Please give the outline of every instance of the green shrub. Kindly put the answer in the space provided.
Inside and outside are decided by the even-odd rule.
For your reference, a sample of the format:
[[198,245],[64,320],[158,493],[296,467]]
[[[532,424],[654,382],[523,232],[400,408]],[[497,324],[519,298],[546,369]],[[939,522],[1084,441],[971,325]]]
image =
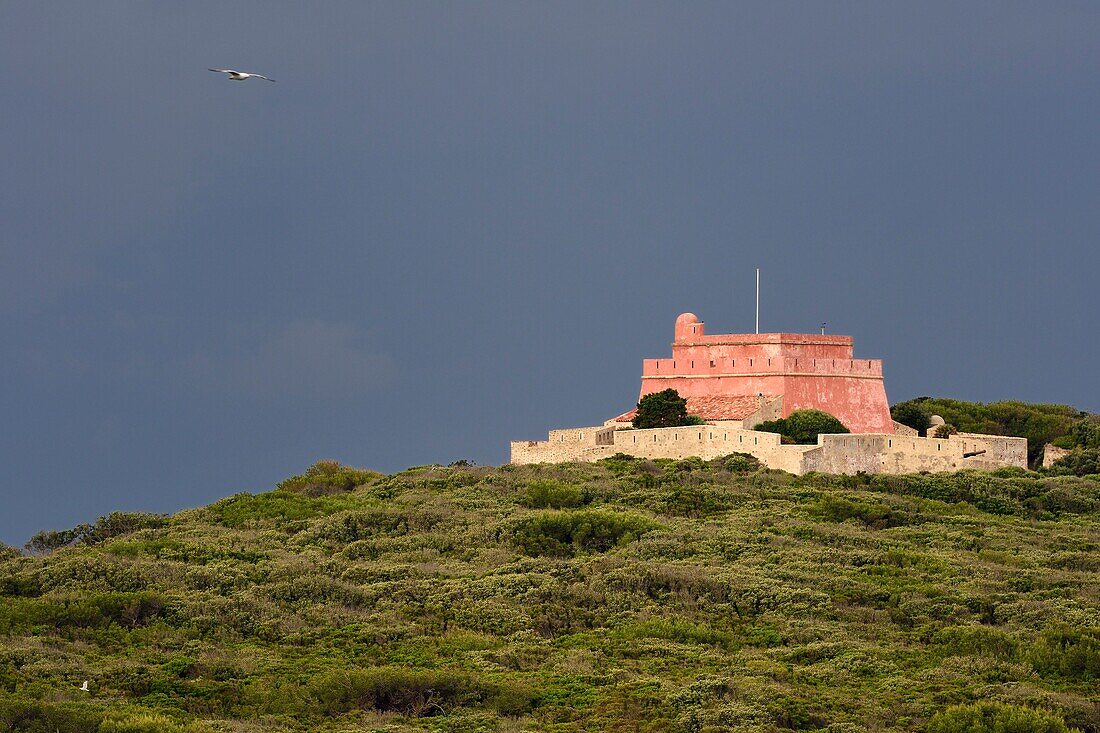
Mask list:
[[318,496],[352,491],[356,487],[371,483],[382,477],[380,473],[368,470],[349,467],[332,460],[321,460],[310,466],[303,474],[292,476],[280,482],[276,488],[282,490],[303,493],[309,496]]
[[0,575],[0,596],[13,596],[32,597],[40,595],[42,591],[41,579],[38,574],[30,572],[11,572]]
[[753,429],[765,432],[778,433],[784,438],[784,442],[803,444],[815,444],[819,434],[846,434],[850,432],[837,418],[823,411],[811,409],[795,410],[786,418],[759,423]]
[[61,548],[75,543],[83,536],[84,531],[91,526],[84,524],[72,529],[64,530],[42,530],[33,535],[25,545],[25,549],[34,554],[47,554]]
[[180,724],[165,716],[150,712],[135,712],[133,713],[110,713],[99,726],[97,733],[205,733],[213,731],[207,726],[200,723]]
[[324,505],[322,500],[287,491],[274,491],[255,495],[243,493],[232,496],[210,505],[204,510],[212,516],[214,521],[230,528],[239,529],[273,524],[280,525],[288,522],[316,517],[323,513]]
[[399,507],[384,506],[360,511],[346,511],[320,519],[303,535],[306,541],[334,548],[355,542],[380,537],[405,535],[409,533],[430,532],[446,520],[445,515],[431,508]]
[[897,422],[917,430],[919,435],[923,436],[931,424],[930,420],[932,413],[920,402],[912,400],[892,406],[890,410],[892,419]]
[[739,452],[731,453],[713,460],[712,464],[720,467],[731,473],[740,474],[753,473],[759,470],[762,466],[760,460],[751,454]]
[[508,682],[492,686],[488,703],[500,715],[513,717],[520,716],[530,713],[535,703],[536,694],[533,688],[526,684],[519,682]]
[[823,498],[811,508],[811,514],[833,522],[841,522],[851,519],[856,519],[871,528],[878,529],[901,526],[907,523],[905,515],[884,504],[874,504],[846,499],[841,497],[829,495]]
[[522,502],[526,507],[543,509],[548,508],[561,509],[578,507],[587,502],[584,493],[579,486],[551,479],[532,481],[527,487]]
[[1100,415],[1093,414],[1076,423],[1071,430],[1071,435],[1074,439],[1075,445],[1085,448],[1100,448]]
[[512,531],[512,541],[521,552],[530,555],[570,556],[578,552],[605,552],[620,544],[624,544],[657,527],[656,523],[641,516],[591,510],[571,510],[573,511],[546,512],[518,521]]
[[1051,467],[1051,473],[1081,476],[1100,474],[1100,448],[1077,448],[1056,461]]
[[1053,713],[1023,707],[992,702],[982,702],[973,704],[952,706],[934,715],[927,726],[927,733],[1069,733],[1061,717]]
[[949,439],[952,435],[956,435],[959,431],[955,426],[948,424],[943,424],[938,426],[937,426],[933,434],[933,437],[939,439]]
[[166,526],[168,522],[167,516],[163,515],[137,512],[113,512],[105,517],[100,517],[87,533],[81,541],[86,544],[98,544],[110,539],[126,535],[140,530],[160,528]]
[[682,517],[706,517],[729,509],[735,506],[735,497],[726,492],[704,484],[670,481],[664,484],[664,489],[655,501],[649,503],[650,508],[661,513]]
[[606,458],[600,459],[597,463],[606,467],[613,475],[621,475],[631,470],[639,460],[634,456],[620,452]]
[[637,405],[637,411],[632,421],[632,426],[639,429],[675,427],[700,424],[704,422],[700,417],[687,415],[686,400],[680,396],[675,389],[667,389],[663,391],[643,396]]
[[397,712],[414,717],[444,715],[453,708],[477,705],[489,698],[490,692],[473,674],[443,670],[412,669],[404,667],[378,667],[380,668],[337,670],[322,675],[309,684],[310,696],[324,713],[331,715],[366,709],[371,710]]
[[987,626],[958,626],[943,629],[933,637],[933,641],[942,647],[948,655],[973,655],[986,656],[1001,659],[1013,659],[1020,646],[1019,642],[1011,635],[1003,630]]
[[62,703],[32,700],[8,699],[0,697],[0,730],[15,731],[22,733],[97,733],[103,713],[72,703]]
[[955,473],[891,475],[877,475],[871,478],[870,485],[872,489],[897,494],[908,495],[950,503],[966,502],[988,513],[1006,515],[1022,512],[1024,508],[1019,499],[1028,497],[1014,494],[1020,485],[1038,488],[1037,482],[1015,479],[1000,479],[987,472],[968,470]]
[[1063,626],[1045,629],[1040,639],[1031,649],[1028,658],[1033,668],[1042,676],[1088,681],[1100,681],[1100,629],[1076,629]]
[[24,548],[35,554],[46,554],[62,547],[78,543],[94,545],[116,537],[123,536],[144,529],[164,527],[167,523],[167,517],[163,515],[137,512],[114,512],[104,517],[100,517],[94,524],[83,524],[71,529],[58,531],[48,530],[39,532],[30,539]]

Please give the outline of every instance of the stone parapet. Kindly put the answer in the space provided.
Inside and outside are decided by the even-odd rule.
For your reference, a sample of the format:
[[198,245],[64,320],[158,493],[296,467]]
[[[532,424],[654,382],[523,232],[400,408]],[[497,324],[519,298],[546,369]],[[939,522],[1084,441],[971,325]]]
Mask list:
[[969,468],[992,469],[1006,466],[1027,467],[1027,441],[1022,438],[959,433],[946,440],[889,434],[831,434],[819,436],[817,445],[783,445],[778,434],[708,424],[673,428],[615,430],[604,426],[552,431],[548,441],[516,441],[511,444],[511,461],[516,464],[596,461],[620,453],[648,459],[697,457],[707,460],[738,452],[752,454],[768,467],[798,474],[814,471],[837,474],[895,474],[921,472],[950,472]]

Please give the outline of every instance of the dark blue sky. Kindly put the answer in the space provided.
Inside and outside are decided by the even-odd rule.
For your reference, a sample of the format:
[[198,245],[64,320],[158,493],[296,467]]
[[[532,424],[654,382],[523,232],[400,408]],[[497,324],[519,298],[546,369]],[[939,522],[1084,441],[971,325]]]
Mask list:
[[[666,355],[676,314],[691,309],[715,332],[752,329],[753,268],[763,268],[762,330],[815,331],[820,322],[856,338],[856,355],[883,359],[891,401],[927,394],[986,401],[1013,397],[1100,410],[1097,273],[1100,269],[1100,7],[1095,3],[342,3],[7,3],[0,7],[0,412],[3,507],[0,540],[20,544],[37,529],[67,527],[116,509],[171,511],[244,490],[257,491],[325,456],[384,470],[461,458],[502,463],[511,438],[540,438],[551,427],[592,424],[634,405],[642,358]],[[209,66],[256,70],[278,81],[234,83],[206,71]]]

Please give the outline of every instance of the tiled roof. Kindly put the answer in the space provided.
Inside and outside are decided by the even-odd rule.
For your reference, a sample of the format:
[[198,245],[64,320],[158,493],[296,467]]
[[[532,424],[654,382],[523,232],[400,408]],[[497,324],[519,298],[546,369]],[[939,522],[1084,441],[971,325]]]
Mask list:
[[[691,415],[697,415],[706,420],[741,420],[747,418],[758,410],[760,403],[759,396],[725,395],[716,395],[712,396],[687,396],[687,412]],[[615,418],[615,422],[630,422],[636,414],[636,408]]]

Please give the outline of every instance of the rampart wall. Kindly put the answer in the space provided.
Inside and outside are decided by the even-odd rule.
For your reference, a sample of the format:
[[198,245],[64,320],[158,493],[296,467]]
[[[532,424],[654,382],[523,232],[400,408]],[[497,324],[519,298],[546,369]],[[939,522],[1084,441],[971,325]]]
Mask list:
[[803,470],[835,474],[876,473],[950,472],[963,469],[992,469],[1007,466],[1027,467],[1027,439],[962,434],[943,439],[896,435],[852,435],[819,435],[820,450],[806,453]]
[[548,441],[516,441],[511,444],[513,464],[593,461],[623,453],[642,458],[680,458],[695,456],[708,460],[736,452],[753,454],[769,467],[799,474],[812,471],[837,474],[872,473],[950,472],[966,468],[989,469],[1007,466],[1027,467],[1027,444],[1024,438],[962,434],[943,439],[885,434],[820,435],[816,446],[782,444],[778,434],[729,428],[717,425],[618,431],[604,426],[551,431]]

